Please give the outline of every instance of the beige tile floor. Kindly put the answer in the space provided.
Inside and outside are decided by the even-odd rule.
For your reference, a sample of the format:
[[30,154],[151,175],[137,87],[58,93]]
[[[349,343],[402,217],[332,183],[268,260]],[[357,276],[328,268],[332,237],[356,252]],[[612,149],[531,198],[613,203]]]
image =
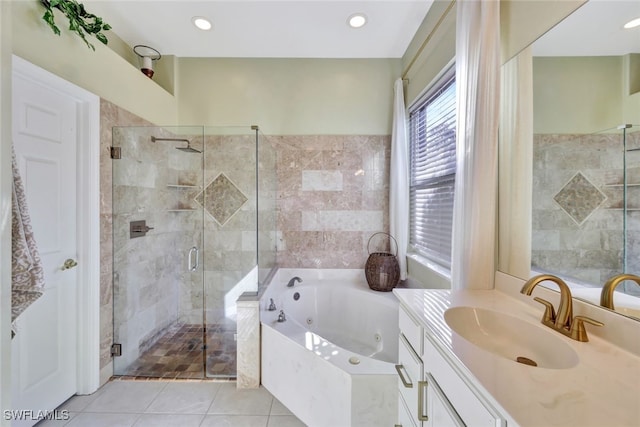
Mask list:
[[69,412],[70,420],[44,421],[37,424],[38,427],[66,426],[71,427],[211,427],[215,426],[244,427],[297,427],[305,425],[301,422],[264,388],[254,389],[236,389],[236,382],[190,381],[171,380],[167,381],[128,381],[120,380],[107,383],[94,394],[86,396],[74,396],[58,408]]

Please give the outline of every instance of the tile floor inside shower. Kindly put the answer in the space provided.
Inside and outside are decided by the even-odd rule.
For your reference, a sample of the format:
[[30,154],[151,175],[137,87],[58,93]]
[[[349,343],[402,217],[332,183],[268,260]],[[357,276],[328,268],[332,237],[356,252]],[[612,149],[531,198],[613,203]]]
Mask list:
[[[177,324],[172,326],[132,364],[120,375],[126,377],[149,377],[169,379],[196,379],[205,377],[212,378],[236,378],[236,325],[234,321],[225,323],[201,325],[185,324]],[[206,351],[202,351],[206,335]]]

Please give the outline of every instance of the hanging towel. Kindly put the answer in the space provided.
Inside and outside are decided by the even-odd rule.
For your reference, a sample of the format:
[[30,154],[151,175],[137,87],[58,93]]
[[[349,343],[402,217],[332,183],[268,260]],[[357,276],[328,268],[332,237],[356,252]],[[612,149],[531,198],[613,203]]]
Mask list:
[[12,338],[15,334],[15,320],[24,310],[42,295],[44,286],[44,272],[34,236],[27,207],[23,184],[18,171],[15,153],[12,153],[13,184],[12,199]]

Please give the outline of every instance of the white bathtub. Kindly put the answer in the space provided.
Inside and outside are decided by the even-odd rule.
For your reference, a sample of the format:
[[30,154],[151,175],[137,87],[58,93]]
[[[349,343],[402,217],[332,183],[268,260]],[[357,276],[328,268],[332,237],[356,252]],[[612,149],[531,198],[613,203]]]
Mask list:
[[[362,270],[280,269],[259,302],[262,328],[262,384],[301,420],[310,426],[340,427],[345,426],[389,426],[396,424],[397,402],[397,376],[394,366],[398,356],[398,302],[392,294],[373,291],[368,287]],[[304,280],[291,288],[286,287],[287,282],[296,275]],[[285,313],[287,321],[280,323],[276,321],[281,310]],[[267,310],[272,298],[276,306],[275,312]]]

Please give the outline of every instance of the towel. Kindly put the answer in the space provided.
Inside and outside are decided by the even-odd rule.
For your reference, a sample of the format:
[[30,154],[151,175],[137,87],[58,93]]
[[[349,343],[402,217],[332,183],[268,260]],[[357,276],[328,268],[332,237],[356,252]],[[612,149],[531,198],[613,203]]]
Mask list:
[[12,163],[13,175],[12,208],[12,338],[15,334],[15,320],[24,310],[42,295],[44,287],[44,272],[34,236],[26,202],[26,197],[23,184],[19,174],[15,153],[13,153]]

